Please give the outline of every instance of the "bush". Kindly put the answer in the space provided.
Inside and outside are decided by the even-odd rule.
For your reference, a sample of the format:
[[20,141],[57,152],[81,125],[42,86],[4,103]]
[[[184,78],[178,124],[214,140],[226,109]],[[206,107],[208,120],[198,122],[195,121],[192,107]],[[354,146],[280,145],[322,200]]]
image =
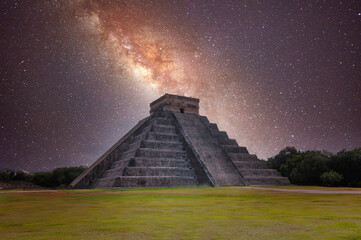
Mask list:
[[[267,162],[269,167],[277,170],[280,171],[281,166],[287,162],[287,160],[292,158],[293,156],[298,154],[299,152],[293,147],[286,147],[286,148],[280,151],[275,157],[271,158],[269,158]],[[285,176],[287,175],[282,175]]]
[[31,182],[32,178],[32,175],[23,171],[17,171],[13,177],[13,179],[11,180],[18,181],[24,181]]
[[[268,159],[268,165],[272,168],[276,169],[281,172],[281,175],[289,178],[292,184],[317,185],[332,185],[351,187],[361,187],[361,147],[350,151],[343,150],[336,154],[323,151],[308,151],[302,152],[298,151],[293,147],[286,147],[285,149],[281,150],[279,154],[273,157]],[[342,177],[340,178],[337,174],[338,174]]]
[[32,182],[37,185],[47,187],[57,187],[61,185],[67,185],[69,184],[87,168],[84,167],[66,167],[62,168],[57,168],[50,172],[43,172],[35,173],[33,177],[33,181]]
[[327,157],[323,156],[320,152],[308,151],[303,153],[298,156],[294,157],[298,159],[292,170],[289,177],[291,181],[291,183],[305,185],[317,185],[321,183],[319,176],[328,170],[326,163]]
[[16,172],[8,169],[0,170],[0,182],[18,181],[22,181],[31,182],[38,186],[49,187],[57,187],[61,185],[68,185],[87,168],[81,166],[79,167],[71,167],[57,168],[50,172],[40,172],[31,174],[21,171]]
[[38,172],[33,174],[33,178],[32,183],[34,183],[36,185],[46,187],[54,187],[53,183],[51,181],[51,172]]
[[328,186],[332,187],[339,186],[341,181],[343,180],[343,178],[342,174],[340,174],[332,170],[331,171],[325,172],[322,175],[321,173],[320,179],[324,186]]
[[13,180],[13,178],[15,174],[13,170],[7,169],[2,169],[4,170],[0,170],[0,182],[8,182],[12,180]]
[[337,172],[342,174],[343,178],[341,182],[341,186],[356,187],[361,187],[361,148],[357,148],[348,152],[344,150],[331,157],[330,161],[328,163],[329,168]]

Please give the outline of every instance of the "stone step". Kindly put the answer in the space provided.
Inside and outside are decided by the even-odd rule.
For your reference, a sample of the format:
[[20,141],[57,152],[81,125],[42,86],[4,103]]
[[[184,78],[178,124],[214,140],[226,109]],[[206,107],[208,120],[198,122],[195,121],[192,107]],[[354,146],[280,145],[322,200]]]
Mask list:
[[194,173],[188,168],[167,167],[126,167],[124,171],[124,176],[184,176],[193,177]]
[[110,188],[114,186],[116,179],[115,177],[110,177],[108,178],[101,178],[96,181],[94,185],[94,188]]
[[140,146],[142,142],[142,141],[140,138],[139,141],[133,141],[131,142],[133,143],[129,144],[128,151],[130,150],[134,150],[140,147]]
[[207,124],[208,122],[209,124],[209,121],[207,117],[205,116],[200,116],[201,121],[202,121]]
[[225,145],[221,145],[224,150],[228,153],[247,153],[248,155],[248,149],[247,151],[246,147],[235,146]]
[[249,177],[245,178],[251,186],[252,185],[289,185],[290,183],[287,177],[279,177],[271,176],[269,177]]
[[121,167],[115,167],[110,169],[106,171],[103,175],[104,178],[114,177],[118,177],[122,176],[126,167],[127,166],[123,166]]
[[164,116],[159,116],[155,119],[168,120],[168,118]]
[[208,123],[210,124],[207,124],[209,129],[214,136],[218,136],[219,134],[219,130],[217,124],[213,123]]
[[144,140],[142,144],[142,147],[147,148],[164,149],[172,149],[177,150],[175,149],[182,150],[183,150],[183,144],[179,141],[162,141],[148,140]]
[[218,139],[229,139],[228,134],[224,131],[219,131],[218,137],[220,138]]
[[[186,140],[191,144],[198,156],[199,161],[203,163],[201,164],[206,167],[207,173],[212,176],[211,180],[213,185],[219,186],[245,185],[239,172],[219,144],[216,138],[211,134],[210,130],[204,122],[202,122],[199,116],[191,114],[183,114],[174,112],[174,115],[177,122],[182,126],[182,130],[184,131]],[[194,123],[190,126],[183,124],[190,121]]]
[[109,187],[107,186],[116,187],[151,187],[174,186],[197,186],[197,181],[194,177],[176,176],[121,176],[123,177],[107,178],[103,178],[98,180],[96,184],[97,187]]
[[180,138],[179,137],[177,134],[158,133],[154,132],[149,132],[146,139],[149,140],[166,141],[179,141]]
[[252,160],[259,161],[256,155],[255,154],[243,153],[227,153],[227,154],[231,159],[233,161],[248,161]]
[[236,140],[234,139],[225,139],[221,138],[223,139],[219,139],[219,141],[222,145],[237,146],[238,146],[238,144]]
[[143,133],[141,134],[140,134],[136,136],[132,139],[131,143],[140,142],[141,141],[146,137],[147,133]]
[[170,120],[166,118],[156,118],[156,120],[155,120],[157,125],[161,125],[172,126],[172,124]]
[[185,155],[185,150],[178,150],[162,149],[144,148],[140,148],[137,152],[136,157],[156,158],[168,158],[183,159]]
[[189,165],[186,161],[182,159],[166,158],[145,158],[137,157],[135,158],[134,159],[134,164],[130,165],[133,166],[142,166],[147,167],[145,166],[158,167],[178,167],[185,168],[189,167]]
[[136,155],[137,148],[135,149],[131,149],[127,151],[122,153],[119,158],[118,160],[123,160],[128,159],[134,157],[135,153]]
[[127,159],[123,160],[119,160],[114,162],[113,163],[110,169],[121,168],[127,167],[129,163],[129,161],[132,159]]
[[175,129],[175,127],[173,126],[162,125],[158,125],[154,124],[152,127],[151,131],[154,132],[161,133],[176,134]]
[[148,132],[152,127],[152,125],[150,124],[146,126],[145,126],[137,131],[136,134],[136,136],[141,135]]
[[262,161],[258,160],[251,160],[249,161],[233,161],[235,165],[236,165],[239,170],[246,169],[268,169],[268,167],[266,163]]
[[246,178],[246,177],[261,176],[272,177],[270,176],[278,177],[280,176],[279,172],[277,170],[273,169],[240,169],[240,171],[242,174],[242,176]]

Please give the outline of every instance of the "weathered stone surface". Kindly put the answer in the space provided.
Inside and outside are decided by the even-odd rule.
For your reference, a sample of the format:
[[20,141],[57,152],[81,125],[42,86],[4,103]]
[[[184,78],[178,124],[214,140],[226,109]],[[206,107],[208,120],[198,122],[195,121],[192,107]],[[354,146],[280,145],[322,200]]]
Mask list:
[[252,154],[249,154],[248,150],[244,147],[239,147],[237,143],[233,140],[228,138],[228,135],[224,132],[218,131],[218,127],[216,128],[214,124],[210,123],[206,117],[202,117],[200,118],[203,122],[209,129],[213,137],[218,140],[218,142],[224,151],[227,155],[233,162],[241,174],[244,180],[247,184],[254,185],[285,185],[290,184],[288,178],[282,177],[280,175],[276,170],[272,169],[268,169],[266,162],[258,159],[256,155]]
[[165,94],[165,95],[156,100],[150,104],[150,114],[152,114],[161,111],[175,111],[179,112],[188,113],[199,114],[199,99],[181,96],[168,94]]
[[279,176],[277,171],[268,168],[264,161],[260,161],[256,155],[249,154],[247,148],[238,146],[237,141],[229,138],[226,132],[219,130],[217,124],[210,123],[206,116],[198,116],[199,100],[185,97],[166,94],[151,104],[151,116],[141,121],[137,125],[73,182],[71,186],[77,188],[145,187],[168,186],[195,186],[199,185],[218,186],[223,186],[257,184],[289,184],[288,179]]
[[200,156],[200,160],[203,162],[204,166],[208,171],[211,178],[213,179],[216,186],[245,185],[241,175],[235,166],[229,158],[224,152],[219,144],[213,138],[211,134],[205,125],[201,120],[198,115],[192,114],[173,113],[177,122],[178,122],[184,136],[189,139],[191,145],[193,146]]

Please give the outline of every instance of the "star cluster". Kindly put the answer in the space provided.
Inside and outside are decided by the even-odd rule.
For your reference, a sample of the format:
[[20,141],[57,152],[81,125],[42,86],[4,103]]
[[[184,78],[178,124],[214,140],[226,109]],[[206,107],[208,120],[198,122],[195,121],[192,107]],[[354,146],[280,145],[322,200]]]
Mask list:
[[356,1],[239,1],[224,0],[204,1],[143,1],[139,0],[99,1],[92,0],[44,1],[6,1],[2,3],[0,19],[0,112],[0,167],[33,171],[49,170],[56,167],[75,165],[89,165],[140,120],[148,115],[149,103],[165,93],[177,94],[200,98],[200,111],[238,142],[263,159],[273,156],[286,146],[293,146],[301,150],[315,149],[336,152],[344,148],[351,149],[361,146],[361,50],[361,5]]

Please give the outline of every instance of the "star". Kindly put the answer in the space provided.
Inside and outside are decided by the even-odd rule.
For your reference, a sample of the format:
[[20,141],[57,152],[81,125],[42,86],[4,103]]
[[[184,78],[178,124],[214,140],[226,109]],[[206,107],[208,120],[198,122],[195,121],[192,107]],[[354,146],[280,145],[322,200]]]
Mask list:
[[22,169],[31,171],[48,170],[62,166],[90,165],[140,120],[149,115],[149,103],[166,93],[195,97],[200,99],[200,112],[238,142],[263,159],[273,156],[290,144],[299,149],[325,149],[332,152],[361,147],[360,107],[361,103],[361,71],[357,64],[361,62],[359,34],[361,13],[353,3],[322,2],[310,3],[299,1],[295,4],[281,4],[265,1],[245,5],[233,0],[209,2],[185,1],[140,1],[70,0],[66,1],[5,1],[2,8],[1,36],[0,119],[0,168]]

